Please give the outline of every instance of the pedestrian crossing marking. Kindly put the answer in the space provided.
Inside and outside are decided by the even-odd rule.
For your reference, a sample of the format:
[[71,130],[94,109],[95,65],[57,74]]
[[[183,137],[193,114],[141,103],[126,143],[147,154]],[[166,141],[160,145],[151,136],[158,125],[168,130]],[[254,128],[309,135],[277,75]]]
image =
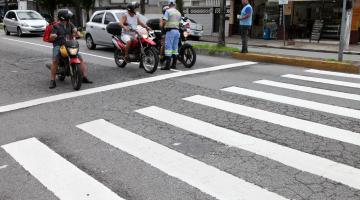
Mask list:
[[311,73],[327,75],[343,77],[347,78],[351,78],[360,79],[360,75],[346,73],[342,73],[329,71],[318,70],[314,69],[309,69],[311,70],[305,70],[306,72]]
[[257,81],[254,81],[254,83],[259,84],[276,87],[292,90],[322,95],[340,98],[352,100],[356,101],[360,101],[360,95],[353,94],[335,91],[322,89],[315,88],[304,86],[297,85],[279,82],[267,80],[261,80]]
[[275,124],[294,129],[307,132],[315,135],[344,142],[360,146],[360,134],[346,130],[317,123],[300,119],[266,111],[233,103],[212,98],[199,95],[195,95],[195,96],[184,98],[184,100],[195,103],[214,108],[241,115]]
[[282,77],[288,78],[301,80],[314,82],[321,83],[330,84],[335,85],[348,87],[355,88],[360,88],[360,83],[356,83],[341,81],[334,80],[321,78],[311,77],[307,76],[303,76],[291,74],[286,74],[288,75],[282,75]]
[[320,176],[324,177],[329,179],[349,186],[360,190],[360,169],[355,168],[344,164],[335,162],[318,156],[306,153],[274,143],[240,133],[205,122],[154,106],[153,106],[138,110],[135,112],[154,119],[174,126],[190,132],[213,140],[224,144],[242,149],[274,160],[291,167]]
[[221,90],[237,94],[242,95],[248,96],[275,102],[301,107],[328,113],[359,119],[360,119],[360,111],[348,108],[342,107],[326,104],[295,98],[269,93],[258,91],[243,88],[235,87],[228,87]]
[[241,199],[246,200],[257,200],[261,199],[272,200],[285,200],[285,198],[239,178],[187,156],[147,139],[108,122],[102,119],[78,125],[77,127],[99,139],[131,155],[170,175],[183,181],[220,200],[237,200]]
[[42,183],[46,188],[52,192],[61,200],[72,200],[76,199],[80,200],[102,200],[106,199],[117,200],[124,200],[102,184],[66,160],[35,138],[28,139],[1,146],[8,153],[26,170]]

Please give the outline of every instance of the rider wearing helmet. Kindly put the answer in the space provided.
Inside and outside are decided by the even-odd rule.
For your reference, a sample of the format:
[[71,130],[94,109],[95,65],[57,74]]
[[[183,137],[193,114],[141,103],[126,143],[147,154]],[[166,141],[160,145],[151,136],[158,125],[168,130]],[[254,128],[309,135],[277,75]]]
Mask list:
[[178,53],[178,45],[180,37],[179,27],[180,25],[181,18],[181,14],[175,7],[175,0],[168,0],[169,5],[169,9],[166,10],[161,21],[160,26],[165,28],[166,32],[165,41],[165,52],[166,62],[165,67],[162,67],[161,70],[168,70],[170,69],[170,65],[171,59],[172,57],[172,63],[171,68],[176,68],[177,57]]
[[[60,46],[65,45],[67,38],[68,40],[72,39],[77,36],[80,36],[80,34],[77,30],[75,26],[70,22],[70,19],[72,19],[74,15],[73,14],[70,10],[66,9],[60,9],[58,12],[58,18],[59,22],[54,25],[51,33],[50,37],[53,42],[53,54],[51,70],[51,79],[49,88],[52,89],[56,87],[56,84],[55,79],[60,57]],[[93,83],[87,79],[87,69],[81,56],[79,55],[80,62],[80,67],[83,77],[82,83]]]
[[151,30],[151,28],[149,27],[141,20],[140,19],[136,13],[136,9],[140,6],[137,2],[132,2],[127,5],[127,12],[122,16],[120,22],[119,20],[119,24],[122,29],[121,39],[125,44],[126,42],[125,56],[124,58],[125,62],[129,62],[128,53],[131,44],[134,40],[135,36],[135,33],[130,30],[136,30],[138,25],[140,25],[145,28],[149,30]]

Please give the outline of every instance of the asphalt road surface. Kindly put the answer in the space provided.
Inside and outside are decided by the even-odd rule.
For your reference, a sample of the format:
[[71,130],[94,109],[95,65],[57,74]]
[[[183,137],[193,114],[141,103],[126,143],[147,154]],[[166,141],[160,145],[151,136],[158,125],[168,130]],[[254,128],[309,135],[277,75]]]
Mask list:
[[57,81],[58,87],[52,91],[48,89],[50,71],[44,65],[50,61],[52,47],[37,37],[19,37],[0,35],[0,200],[78,200],[87,199],[110,200],[122,199],[131,200],[239,200],[287,199],[306,200],[360,200],[360,76],[320,71],[281,65],[258,63],[208,56],[198,56],[197,64],[192,69],[184,69],[180,64],[177,71],[158,71],[150,75],[132,64],[123,69],[117,68],[113,62],[111,49],[105,48],[89,51],[81,40],[81,51],[88,65],[90,78],[95,84],[84,85],[79,92],[74,92],[68,79],[63,82]]

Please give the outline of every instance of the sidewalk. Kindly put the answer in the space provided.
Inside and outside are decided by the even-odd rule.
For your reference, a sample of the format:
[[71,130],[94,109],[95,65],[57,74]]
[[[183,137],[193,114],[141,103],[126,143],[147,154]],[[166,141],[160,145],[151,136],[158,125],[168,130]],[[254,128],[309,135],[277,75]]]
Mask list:
[[[230,53],[209,51],[209,49],[199,47],[197,50],[198,54],[221,56],[227,56],[241,60],[245,60],[268,63],[272,63],[304,67],[325,70],[342,72],[360,74],[360,45],[352,45],[347,53],[343,55],[343,62],[337,62],[338,58],[338,41],[322,41],[319,43],[311,43],[307,41],[295,41],[295,45],[287,46],[284,47],[283,41],[279,40],[269,40],[251,39],[249,42],[249,53],[245,53],[234,52]],[[235,36],[226,38],[226,43],[228,47],[232,47],[241,50],[241,44],[239,44],[241,40],[239,36]],[[217,44],[217,37],[203,36],[200,41],[187,41],[192,44]]]
[[[265,47],[276,48],[296,50],[304,50],[322,52],[337,53],[339,48],[339,41],[333,40],[320,40],[320,43],[314,42],[310,42],[306,39],[295,39],[295,45],[288,45],[284,46],[283,40],[273,40],[253,39],[249,39],[249,46],[258,47]],[[360,44],[356,44],[354,45],[350,45],[349,49],[344,51],[345,53],[350,54],[355,54],[360,55]],[[241,36],[236,35],[226,38],[226,44],[235,44],[237,45],[241,43]],[[203,36],[200,41],[213,42],[218,42],[218,36]]]
[[[284,46],[283,40],[273,40],[253,39],[249,39],[249,52],[255,53],[268,54],[272,54],[286,56],[298,56],[308,58],[313,58],[327,60],[337,60],[338,56],[338,41],[334,41],[330,40],[326,41],[320,41],[320,43],[311,43],[307,40],[295,40],[295,45],[290,45]],[[350,61],[360,63],[360,45],[351,45],[348,51],[344,51],[344,61]],[[234,36],[225,38],[227,46],[233,47],[241,49],[241,40],[240,36]],[[200,41],[191,41],[191,43],[204,43],[208,42],[212,43],[216,43],[218,39],[216,36],[203,36]]]

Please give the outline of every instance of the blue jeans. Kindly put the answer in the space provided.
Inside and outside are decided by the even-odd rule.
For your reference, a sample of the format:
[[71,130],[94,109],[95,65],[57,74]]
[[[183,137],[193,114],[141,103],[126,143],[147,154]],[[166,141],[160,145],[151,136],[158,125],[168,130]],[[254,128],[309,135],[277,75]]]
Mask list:
[[172,29],[166,32],[165,43],[165,56],[170,57],[173,55],[178,55],[178,45],[180,37],[180,33],[178,29]]

